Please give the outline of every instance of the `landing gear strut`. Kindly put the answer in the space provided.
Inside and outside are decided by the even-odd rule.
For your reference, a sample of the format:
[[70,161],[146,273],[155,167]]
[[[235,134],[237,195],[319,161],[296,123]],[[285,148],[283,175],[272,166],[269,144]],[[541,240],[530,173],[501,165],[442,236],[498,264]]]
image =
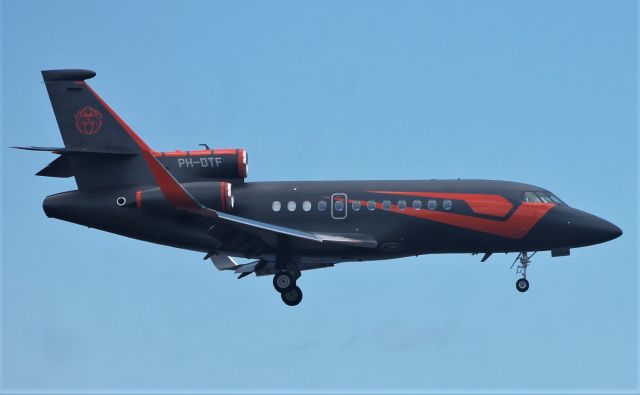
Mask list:
[[519,261],[519,265],[517,268],[516,274],[522,274],[522,278],[518,279],[516,282],[516,289],[520,292],[526,292],[529,288],[529,282],[526,278],[527,273],[527,269],[531,262],[531,258],[535,255],[535,252],[529,256],[527,251],[519,253],[511,267],[517,262]]
[[276,270],[280,270],[274,274],[273,281],[274,288],[279,292],[284,303],[290,306],[296,306],[302,301],[302,292],[296,284],[296,280],[301,276],[301,272],[292,261],[291,250],[291,241],[290,237],[283,235],[279,235],[277,239],[276,260]]
[[302,301],[302,290],[296,285],[296,281],[300,276],[299,272],[296,273],[291,271],[281,270],[274,275],[273,282],[274,288],[279,292],[284,303],[290,306],[296,306]]

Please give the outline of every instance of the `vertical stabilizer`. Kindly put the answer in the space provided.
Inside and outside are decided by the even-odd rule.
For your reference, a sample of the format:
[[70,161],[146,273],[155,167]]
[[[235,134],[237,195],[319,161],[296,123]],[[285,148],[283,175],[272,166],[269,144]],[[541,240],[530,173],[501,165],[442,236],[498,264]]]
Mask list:
[[[143,151],[153,153],[151,149],[97,94],[85,81],[97,75],[93,71],[76,69],[44,70],[42,74],[58,125],[66,148],[71,151],[88,153],[70,155],[69,160],[79,189],[132,184],[153,184],[154,180],[141,154]],[[101,151],[124,155],[99,155],[89,153]]]

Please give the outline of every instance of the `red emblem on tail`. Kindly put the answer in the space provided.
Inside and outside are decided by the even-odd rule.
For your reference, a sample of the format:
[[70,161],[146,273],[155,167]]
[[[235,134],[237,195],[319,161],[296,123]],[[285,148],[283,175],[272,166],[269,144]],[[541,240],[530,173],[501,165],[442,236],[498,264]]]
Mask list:
[[90,106],[86,106],[78,111],[75,115],[75,125],[78,132],[84,135],[92,135],[97,133],[100,129],[102,125],[102,114],[96,109]]

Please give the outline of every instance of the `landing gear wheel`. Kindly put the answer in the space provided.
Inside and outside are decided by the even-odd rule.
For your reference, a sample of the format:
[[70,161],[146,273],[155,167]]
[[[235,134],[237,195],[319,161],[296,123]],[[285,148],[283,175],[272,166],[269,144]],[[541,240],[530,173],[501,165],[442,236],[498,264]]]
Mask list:
[[301,302],[302,298],[302,293],[301,289],[297,286],[294,286],[292,289],[287,292],[282,293],[281,296],[283,302],[289,306],[295,306],[299,304]]
[[523,278],[519,279],[518,279],[516,283],[516,289],[520,292],[526,292],[529,288],[529,283],[527,279]]
[[276,290],[282,294],[292,290],[296,285],[295,279],[291,273],[283,270],[275,274],[273,278],[273,285]]

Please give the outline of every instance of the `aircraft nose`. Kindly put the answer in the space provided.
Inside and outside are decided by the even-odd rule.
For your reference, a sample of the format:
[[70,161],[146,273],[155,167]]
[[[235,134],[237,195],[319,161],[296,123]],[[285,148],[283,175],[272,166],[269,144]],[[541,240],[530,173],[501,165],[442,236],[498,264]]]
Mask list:
[[623,231],[617,226],[605,220],[601,219],[599,226],[598,224],[600,236],[604,241],[609,241],[619,237],[623,234]]
[[579,212],[571,221],[576,233],[578,243],[588,245],[603,243],[614,239],[622,235],[622,230],[617,226],[610,222],[596,216],[583,212]]

